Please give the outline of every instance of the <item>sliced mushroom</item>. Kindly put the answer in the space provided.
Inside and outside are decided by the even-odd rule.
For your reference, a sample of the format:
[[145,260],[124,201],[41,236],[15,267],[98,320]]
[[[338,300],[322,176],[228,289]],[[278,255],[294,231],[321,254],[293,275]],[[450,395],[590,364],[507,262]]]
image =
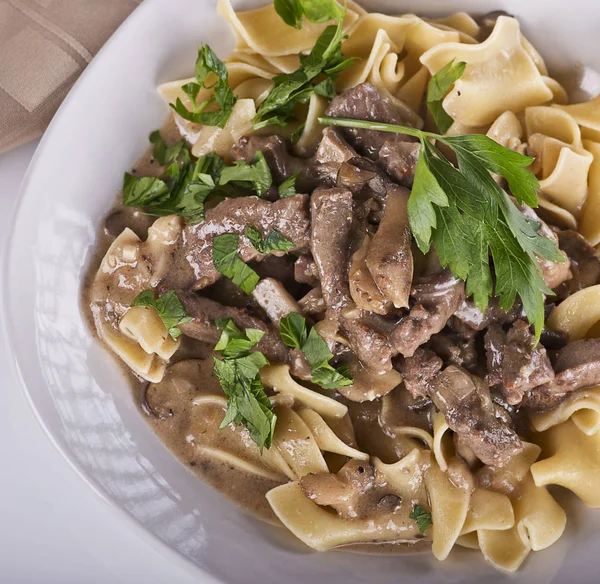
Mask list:
[[407,203],[410,193],[407,189],[396,185],[389,185],[384,214],[382,219],[368,249],[365,260],[368,268],[381,293],[392,302],[396,308],[403,308],[408,307],[408,300],[411,288],[413,272],[413,264],[411,248],[411,233],[408,221]]
[[386,298],[377,285],[372,275],[367,266],[366,259],[371,242],[371,238],[367,235],[365,235],[363,242],[359,249],[353,254],[349,271],[349,283],[351,296],[356,305],[361,309],[377,313],[383,315],[388,314],[392,308],[392,303],[390,299]]

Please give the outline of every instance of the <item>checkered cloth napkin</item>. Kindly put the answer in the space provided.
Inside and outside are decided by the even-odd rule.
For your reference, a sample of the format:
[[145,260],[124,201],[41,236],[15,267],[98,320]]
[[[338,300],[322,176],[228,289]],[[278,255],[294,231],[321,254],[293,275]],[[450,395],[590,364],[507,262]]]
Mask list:
[[142,0],[0,0],[0,153],[16,147],[41,135],[58,107],[77,78],[103,44],[124,19],[131,13]]

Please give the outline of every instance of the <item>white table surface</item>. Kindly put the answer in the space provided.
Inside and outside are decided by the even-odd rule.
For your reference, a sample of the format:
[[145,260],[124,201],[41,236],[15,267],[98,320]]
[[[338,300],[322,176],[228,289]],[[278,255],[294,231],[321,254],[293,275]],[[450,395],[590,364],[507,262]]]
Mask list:
[[[2,397],[0,412],[0,584],[184,584],[205,582],[201,574],[186,570],[160,555],[127,524],[111,513],[109,506],[90,489],[48,441],[34,416],[8,361],[4,347],[0,346],[0,390]],[[19,186],[37,144],[35,142],[0,156],[0,247],[4,244],[4,234],[13,217]]]

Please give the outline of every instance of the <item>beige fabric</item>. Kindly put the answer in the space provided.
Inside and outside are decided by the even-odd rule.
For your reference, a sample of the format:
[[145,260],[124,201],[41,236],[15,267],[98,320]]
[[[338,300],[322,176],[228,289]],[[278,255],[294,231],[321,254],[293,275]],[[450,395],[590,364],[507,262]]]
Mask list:
[[20,145],[42,134],[59,105],[76,79],[110,35],[142,0],[0,0],[0,153]]

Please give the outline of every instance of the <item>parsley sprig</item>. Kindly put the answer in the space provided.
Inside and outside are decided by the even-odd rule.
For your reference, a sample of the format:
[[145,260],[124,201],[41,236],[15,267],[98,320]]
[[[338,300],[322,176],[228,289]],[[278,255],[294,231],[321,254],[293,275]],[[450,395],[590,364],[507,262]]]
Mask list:
[[270,363],[261,351],[250,351],[261,339],[264,334],[261,330],[249,328],[243,333],[231,319],[216,319],[215,324],[222,332],[214,350],[220,352],[221,358],[214,356],[214,365],[213,370],[228,398],[228,409],[220,425],[221,430],[230,424],[244,425],[248,430],[252,439],[262,451],[264,447],[270,448],[277,420],[273,407],[266,394],[259,375],[260,369]]
[[334,357],[326,343],[313,326],[308,333],[305,319],[301,314],[291,313],[280,320],[280,335],[284,343],[289,347],[299,349],[305,356],[311,367],[311,381],[325,389],[336,389],[340,387],[353,385],[353,381],[351,377],[347,366],[342,366],[336,369],[328,362]]
[[[539,223],[526,218],[513,203],[508,195],[491,177],[490,172],[504,176],[517,203],[537,207],[538,180],[527,168],[534,159],[511,151],[484,135],[447,136],[403,126],[362,120],[322,117],[321,124],[398,133],[417,137],[421,144],[412,191],[408,204],[408,216],[412,232],[420,250],[426,254],[433,242],[441,263],[466,282],[466,291],[480,310],[485,310],[493,293],[500,298],[500,307],[509,311],[519,294],[529,322],[535,326],[537,340],[544,324],[544,294],[552,294],[545,284],[536,256],[555,262],[565,261],[554,242],[539,234]],[[452,149],[457,156],[457,169],[430,140],[434,140]],[[495,275],[495,288],[493,284],[490,251]]]

